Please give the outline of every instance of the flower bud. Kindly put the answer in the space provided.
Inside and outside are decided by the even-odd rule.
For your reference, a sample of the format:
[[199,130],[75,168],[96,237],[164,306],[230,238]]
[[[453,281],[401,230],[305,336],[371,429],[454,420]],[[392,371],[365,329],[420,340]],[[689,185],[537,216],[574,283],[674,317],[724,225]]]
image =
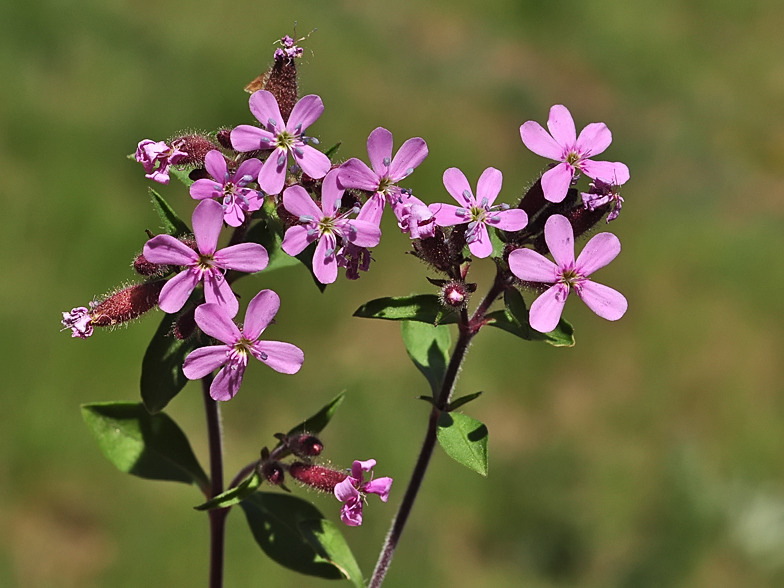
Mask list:
[[446,307],[455,310],[460,309],[465,307],[471,292],[475,290],[476,284],[469,285],[459,281],[451,280],[443,286],[439,295],[440,302]]
[[434,236],[427,238],[412,241],[415,256],[432,266],[437,270],[448,274],[453,267],[450,245],[441,227],[436,226]]
[[92,308],[91,313],[92,325],[97,326],[112,326],[124,323],[140,316],[153,308],[157,305],[159,295],[166,281],[162,280],[155,280],[123,288]]
[[225,129],[220,129],[217,133],[216,138],[219,144],[224,148],[229,150],[233,150],[230,138],[230,134],[232,129],[228,128],[223,128]]
[[266,461],[261,464],[259,468],[259,472],[262,478],[272,485],[279,485],[283,483],[285,479],[284,470],[280,462],[274,461]]
[[314,457],[320,455],[323,450],[323,445],[317,437],[307,434],[302,434],[297,436],[287,438],[286,443],[292,453],[300,457]]
[[301,483],[320,491],[328,493],[333,493],[336,485],[344,481],[349,476],[344,472],[319,465],[300,462],[294,462],[289,465],[288,471],[290,475]]
[[545,200],[540,177],[534,183],[526,192],[518,205],[518,208],[524,210],[527,214],[529,219],[533,219],[547,204],[547,200]]
[[297,68],[295,58],[302,55],[302,50],[294,45],[286,45],[284,36],[284,48],[275,50],[275,63],[268,71],[255,79],[246,86],[245,90],[250,93],[263,89],[273,94],[277,101],[283,119],[287,120],[298,98]]
[[187,152],[186,156],[179,160],[179,164],[203,166],[206,154],[212,150],[219,149],[219,147],[209,139],[204,136],[196,134],[177,136],[172,142],[179,142],[180,150]]
[[146,276],[163,275],[169,272],[170,266],[166,265],[156,264],[149,262],[141,253],[133,260],[133,268],[139,275]]

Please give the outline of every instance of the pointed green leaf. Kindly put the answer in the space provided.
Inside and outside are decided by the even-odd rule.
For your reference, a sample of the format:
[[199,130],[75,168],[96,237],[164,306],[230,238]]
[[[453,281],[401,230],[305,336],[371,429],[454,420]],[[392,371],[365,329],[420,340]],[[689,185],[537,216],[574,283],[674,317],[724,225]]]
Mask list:
[[262,483],[262,479],[256,470],[237,486],[222,493],[210,500],[194,508],[200,511],[229,507],[238,504],[254,493],[258,489]]
[[429,324],[412,321],[403,321],[401,327],[403,341],[409,356],[415,365],[427,379],[433,391],[434,396],[438,396],[449,361],[449,350],[451,343],[450,327],[442,325],[436,327]]
[[484,393],[481,391],[475,393],[463,396],[449,403],[447,411],[452,411],[476,399]]
[[190,174],[195,168],[194,166],[190,166],[182,169],[180,169],[174,166],[170,166],[169,173],[183,183],[186,187],[190,188],[190,186],[195,182],[190,178]]
[[442,412],[438,417],[437,437],[440,444],[449,456],[469,468],[484,476],[488,475],[488,457],[487,453],[488,433],[487,427],[479,421],[461,413],[454,413]]
[[326,152],[325,150],[325,155],[331,160],[333,160],[333,158],[337,153],[342,144],[342,142],[338,142],[327,150]]
[[488,231],[489,238],[492,245],[492,251],[491,256],[494,258],[503,259],[503,252],[505,244],[500,237],[497,229],[492,229]]
[[544,341],[556,347],[570,347],[575,345],[573,326],[565,320],[561,319],[555,329],[549,333],[541,333],[531,328],[529,324],[528,313],[523,297],[517,289],[512,288],[504,292],[505,309],[492,312],[486,316],[490,320],[489,325],[506,331],[526,340],[533,341]]
[[278,564],[303,574],[330,579],[338,579],[343,578],[340,569],[316,551],[299,529],[300,523],[324,518],[320,511],[307,501],[289,494],[257,492],[240,503],[254,538],[263,551]]
[[195,338],[180,340],[169,334],[172,326],[173,316],[165,314],[145,353],[142,363],[142,370],[140,383],[142,400],[148,411],[152,413],[159,412],[178,394],[189,380],[185,376],[182,369],[182,365],[186,356],[199,345]]
[[141,403],[117,402],[82,404],[82,415],[103,453],[119,470],[142,478],[195,483],[205,490],[209,485],[208,479],[192,450],[185,434],[169,416],[163,413],[150,415]]
[[364,304],[355,311],[354,316],[365,318],[375,318],[389,320],[402,320],[423,322],[432,325],[437,323],[442,324],[452,324],[457,322],[457,314],[451,313],[442,317],[443,308],[436,294],[423,294],[400,297],[390,297],[375,299]]
[[345,392],[341,392],[315,414],[300,423],[291,429],[286,435],[290,436],[301,433],[318,434],[326,427],[345,398]]
[[338,526],[325,519],[304,520],[298,524],[299,530],[315,551],[325,560],[331,563],[340,570],[342,574],[358,588],[364,588],[364,583],[361,571],[355,559]]
[[151,188],[148,189],[152,200],[153,206],[160,218],[162,225],[162,229],[171,236],[178,237],[191,234],[191,230],[185,222],[181,220],[176,213],[160,194]]

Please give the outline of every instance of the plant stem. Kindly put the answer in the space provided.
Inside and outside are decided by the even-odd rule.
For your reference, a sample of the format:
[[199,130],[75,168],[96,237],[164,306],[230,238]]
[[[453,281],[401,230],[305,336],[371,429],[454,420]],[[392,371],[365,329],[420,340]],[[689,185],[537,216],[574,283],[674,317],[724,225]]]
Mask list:
[[[222,435],[220,417],[220,410],[217,402],[210,397],[210,386],[213,379],[211,374],[202,379],[203,394],[206,414],[210,463],[210,499],[223,492],[223,472]],[[223,584],[224,553],[225,537],[225,525],[228,509],[209,510],[210,530],[210,559],[209,588],[222,588]]]

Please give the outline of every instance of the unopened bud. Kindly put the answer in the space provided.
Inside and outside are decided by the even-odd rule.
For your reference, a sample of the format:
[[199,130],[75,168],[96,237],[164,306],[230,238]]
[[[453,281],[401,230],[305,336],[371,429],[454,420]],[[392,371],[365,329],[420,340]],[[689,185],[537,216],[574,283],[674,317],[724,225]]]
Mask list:
[[232,129],[222,129],[217,132],[216,138],[219,144],[226,149],[233,150],[233,147],[231,143],[230,136]]
[[298,91],[297,68],[295,59],[276,59],[274,64],[266,74],[262,84],[263,89],[268,91],[274,95],[279,105],[281,114],[284,120],[288,120],[290,114],[298,99]]
[[518,205],[518,208],[524,210],[527,214],[529,219],[533,219],[535,215],[539,213],[547,205],[541,184],[541,176],[526,192]]
[[133,264],[133,268],[139,275],[146,276],[163,275],[169,272],[170,266],[167,265],[157,264],[150,262],[145,258],[143,254],[139,254],[134,260]]
[[260,475],[271,485],[279,485],[284,482],[285,476],[283,467],[278,461],[268,461],[267,462],[263,462],[259,468]]
[[441,227],[436,226],[434,236],[412,241],[415,256],[432,266],[439,271],[449,274],[453,267],[450,245]]
[[292,437],[288,437],[285,442],[289,450],[294,454],[300,457],[314,457],[320,455],[323,450],[323,445],[317,437],[307,434],[303,434]]
[[166,282],[165,280],[155,280],[123,288],[92,308],[91,314],[93,326],[112,326],[124,323],[134,319],[149,311],[157,305],[160,292]]
[[212,150],[219,149],[219,147],[209,139],[204,136],[196,134],[179,136],[173,139],[181,144],[180,149],[186,152],[187,156],[182,158],[178,163],[188,165],[203,165],[207,153]]
[[610,204],[606,204],[593,209],[587,208],[581,206],[571,211],[566,215],[570,222],[574,231],[574,237],[577,238],[589,231],[598,223],[599,223],[608,212],[610,208]]
[[336,485],[345,480],[349,476],[344,472],[319,465],[300,462],[293,462],[289,467],[289,474],[301,483],[308,486],[327,493],[333,493]]

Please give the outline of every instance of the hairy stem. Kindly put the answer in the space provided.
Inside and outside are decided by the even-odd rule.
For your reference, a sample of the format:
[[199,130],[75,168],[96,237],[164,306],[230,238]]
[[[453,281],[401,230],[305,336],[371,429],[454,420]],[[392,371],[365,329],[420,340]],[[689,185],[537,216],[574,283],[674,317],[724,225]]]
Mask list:
[[[203,394],[206,414],[210,463],[210,499],[223,492],[223,470],[222,437],[219,404],[210,397],[210,387],[213,377],[209,375],[202,379]],[[209,510],[210,530],[210,559],[209,588],[222,588],[223,584],[224,553],[225,537],[225,525],[228,509]]]

